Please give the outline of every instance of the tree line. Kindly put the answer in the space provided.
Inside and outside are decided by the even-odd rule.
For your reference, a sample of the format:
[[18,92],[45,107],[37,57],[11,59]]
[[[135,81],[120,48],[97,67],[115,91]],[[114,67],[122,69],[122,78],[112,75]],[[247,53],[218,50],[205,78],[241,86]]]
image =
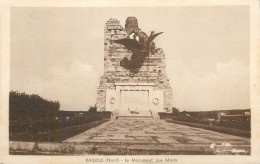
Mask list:
[[[64,111],[60,110],[60,103],[57,101],[53,101],[45,99],[38,95],[34,94],[29,95],[25,93],[21,93],[17,91],[10,91],[9,94],[9,139],[15,141],[15,140],[24,141],[60,141],[70,135],[71,131],[67,131],[66,128],[80,125],[84,125],[94,121],[105,119],[109,119],[111,113],[103,112],[102,113],[98,112],[96,106],[90,106],[89,110],[83,111]],[[76,127],[75,131],[78,132]],[[75,135],[77,133],[71,133]]]
[[21,118],[35,119],[51,117],[51,118],[56,115],[60,107],[60,103],[57,101],[52,101],[45,99],[38,95],[34,94],[31,95],[23,93],[20,93],[16,91],[11,91],[9,95],[9,108],[10,118],[17,119]]
[[45,99],[38,95],[34,94],[30,95],[25,93],[20,93],[16,91],[11,91],[9,94],[9,129],[11,133],[14,132],[24,132],[43,131],[48,129],[57,128],[59,125],[55,119],[58,115],[60,104],[58,101],[52,101]]

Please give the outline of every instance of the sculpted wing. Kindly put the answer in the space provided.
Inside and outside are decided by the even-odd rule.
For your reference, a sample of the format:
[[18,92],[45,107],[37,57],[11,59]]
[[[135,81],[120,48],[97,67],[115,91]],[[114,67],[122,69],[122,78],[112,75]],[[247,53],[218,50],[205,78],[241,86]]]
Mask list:
[[152,41],[159,35],[163,33],[164,32],[159,32],[161,33],[152,34],[150,35],[146,42],[146,46],[149,46]]
[[138,41],[134,39],[124,38],[125,39],[114,40],[115,43],[121,44],[125,46],[128,50],[133,51],[137,51],[141,49],[141,47],[138,42]]

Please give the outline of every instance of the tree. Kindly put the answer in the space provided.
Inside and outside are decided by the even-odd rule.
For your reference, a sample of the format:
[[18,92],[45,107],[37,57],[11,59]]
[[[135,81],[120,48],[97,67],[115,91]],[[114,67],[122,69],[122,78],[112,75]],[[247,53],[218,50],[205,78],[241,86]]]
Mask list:
[[89,111],[89,112],[93,113],[97,112],[97,108],[95,103],[95,106],[90,106]]
[[172,108],[172,113],[177,114],[179,114],[179,109],[175,107]]
[[24,132],[23,134],[24,138],[29,138],[37,136],[38,132],[40,132],[52,129],[59,127],[59,122],[54,119],[58,116],[58,112],[61,104],[57,101],[53,101],[45,99],[38,95],[34,94],[30,95],[25,93],[20,93],[16,91],[11,91],[9,94],[9,129],[10,137],[15,136],[17,133]]

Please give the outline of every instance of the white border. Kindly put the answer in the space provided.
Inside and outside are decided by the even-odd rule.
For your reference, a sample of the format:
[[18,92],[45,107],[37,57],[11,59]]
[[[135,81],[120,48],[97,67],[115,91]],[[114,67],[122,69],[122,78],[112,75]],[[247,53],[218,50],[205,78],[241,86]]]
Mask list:
[[[29,163],[60,163],[64,164],[79,163],[86,163],[86,156],[41,156],[33,155],[35,156],[19,155],[9,155],[8,150],[8,97],[10,80],[9,78],[10,68],[9,70],[10,62],[10,8],[13,7],[155,7],[188,6],[201,6],[230,5],[228,6],[237,5],[246,5],[250,6],[250,93],[250,100],[252,115],[252,136],[251,140],[252,150],[250,156],[223,156],[219,155],[215,156],[181,155],[169,156],[169,157],[178,159],[178,163],[256,163],[256,164],[260,163],[260,104],[260,85],[259,87],[260,79],[260,57],[259,53],[260,49],[259,38],[259,28],[260,30],[259,21],[260,20],[259,13],[259,2],[256,0],[198,0],[152,0],[147,1],[143,0],[98,0],[100,1],[94,0],[83,1],[77,0],[76,1],[66,0],[61,1],[55,0],[10,0],[1,2],[1,61],[1,65],[0,69],[1,73],[1,82],[0,121],[0,163]],[[114,157],[125,158],[130,158],[133,156],[109,156],[110,158]],[[166,156],[149,156],[149,158],[162,158]],[[147,158],[147,156],[138,156],[138,158]],[[103,156],[94,156],[98,158]]]

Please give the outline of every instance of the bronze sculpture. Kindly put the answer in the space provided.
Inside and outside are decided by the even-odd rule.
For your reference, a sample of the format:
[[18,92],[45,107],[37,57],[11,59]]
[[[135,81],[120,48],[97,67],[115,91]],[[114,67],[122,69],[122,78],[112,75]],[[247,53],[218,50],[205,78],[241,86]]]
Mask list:
[[[158,33],[151,32],[150,36],[148,37],[146,33],[142,31],[141,30],[138,26],[137,19],[134,17],[128,17],[126,21],[125,29],[128,35],[128,37],[123,39],[116,40],[113,42],[124,45],[125,47],[133,53],[130,60],[126,57],[125,57],[120,61],[120,65],[125,68],[129,70],[130,70],[131,73],[137,73],[140,69],[142,66],[144,62],[146,57],[148,57],[151,49],[151,45],[155,46],[153,42],[152,42],[158,35],[162,34],[162,32]],[[132,34],[134,34],[133,39],[128,38]],[[139,36],[139,41],[135,38]]]

